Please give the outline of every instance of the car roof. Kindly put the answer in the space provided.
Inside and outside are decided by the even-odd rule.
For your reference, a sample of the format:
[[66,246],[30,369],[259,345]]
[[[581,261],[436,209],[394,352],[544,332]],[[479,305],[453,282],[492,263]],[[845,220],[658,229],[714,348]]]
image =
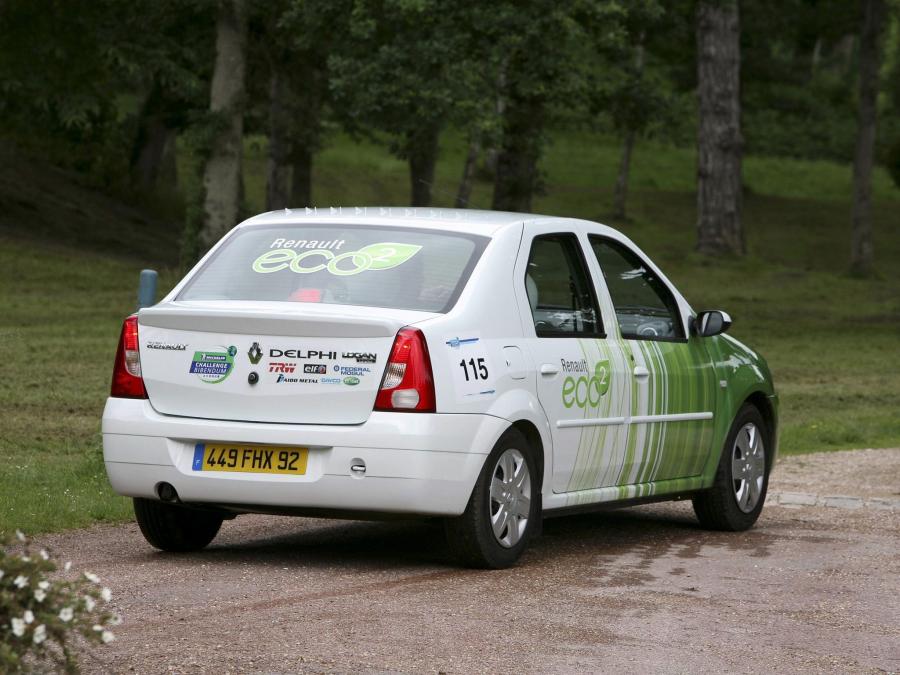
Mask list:
[[310,207],[278,210],[257,215],[241,223],[239,227],[305,224],[373,224],[417,228],[452,230],[491,237],[504,227],[529,223],[545,223],[559,221],[561,228],[572,228],[576,223],[587,224],[601,231],[616,232],[612,228],[593,222],[570,218],[532,214],[485,210],[420,207],[350,207]]

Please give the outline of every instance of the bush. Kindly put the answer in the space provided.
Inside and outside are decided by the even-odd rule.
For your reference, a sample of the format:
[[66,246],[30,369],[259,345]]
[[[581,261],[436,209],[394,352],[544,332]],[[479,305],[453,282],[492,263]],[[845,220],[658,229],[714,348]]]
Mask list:
[[17,530],[15,545],[0,547],[0,672],[9,673],[23,672],[33,667],[58,667],[71,674],[78,671],[77,657],[72,650],[72,641],[79,636],[92,643],[108,643],[115,639],[110,627],[118,623],[119,619],[106,608],[111,596],[110,589],[101,586],[97,576],[88,572],[73,578],[70,562],[64,565],[62,578],[48,578],[57,569],[48,552],[42,549],[35,555],[31,552],[28,540]]

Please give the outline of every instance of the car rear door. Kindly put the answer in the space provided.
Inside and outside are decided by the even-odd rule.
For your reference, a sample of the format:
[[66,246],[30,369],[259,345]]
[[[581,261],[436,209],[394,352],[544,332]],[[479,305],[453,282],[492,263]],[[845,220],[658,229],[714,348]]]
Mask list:
[[627,430],[623,420],[630,407],[631,388],[629,364],[619,342],[606,340],[594,283],[590,274],[585,253],[587,241],[577,229],[561,230],[558,223],[526,225],[517,263],[515,281],[520,302],[526,345],[536,366],[538,397],[550,423],[552,442],[552,490],[558,493],[578,491],[617,483],[627,444]]

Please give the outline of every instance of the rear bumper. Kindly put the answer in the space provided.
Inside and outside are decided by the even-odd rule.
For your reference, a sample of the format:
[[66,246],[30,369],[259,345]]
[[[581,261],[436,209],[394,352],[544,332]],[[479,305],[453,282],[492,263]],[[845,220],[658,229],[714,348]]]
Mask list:
[[[115,492],[126,496],[156,498],[159,482],[173,484],[183,502],[264,508],[272,511],[304,509],[375,514],[457,515],[462,514],[487,455],[510,422],[490,415],[384,413],[374,411],[365,424],[349,426],[299,425],[232,422],[176,417],[158,414],[146,400],[109,398],[103,414],[103,448],[107,473]],[[224,442],[303,446],[311,448],[305,476],[203,472],[192,471],[192,458],[196,442]],[[364,476],[353,475],[349,467],[361,461],[367,466]]]

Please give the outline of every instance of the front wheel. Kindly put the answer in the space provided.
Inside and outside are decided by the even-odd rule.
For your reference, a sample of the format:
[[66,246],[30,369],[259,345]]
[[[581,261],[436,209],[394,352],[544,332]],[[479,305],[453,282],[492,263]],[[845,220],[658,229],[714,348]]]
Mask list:
[[763,507],[767,490],[770,465],[766,452],[767,428],[758,408],[746,403],[739,411],[729,432],[717,470],[713,487],[693,497],[693,507],[701,525],[709,529],[729,531],[742,531],[750,528],[757,520]]
[[150,499],[135,498],[133,502],[136,519],[141,531],[148,543],[158,549],[169,552],[183,552],[196,551],[205,547],[214,539],[220,528],[224,518],[214,512],[191,508],[175,504],[169,504]]
[[517,429],[509,429],[498,441],[487,459],[464,512],[461,516],[445,521],[448,543],[462,563],[475,567],[497,569],[512,566],[524,551],[540,517],[540,488],[534,452],[523,435]]

